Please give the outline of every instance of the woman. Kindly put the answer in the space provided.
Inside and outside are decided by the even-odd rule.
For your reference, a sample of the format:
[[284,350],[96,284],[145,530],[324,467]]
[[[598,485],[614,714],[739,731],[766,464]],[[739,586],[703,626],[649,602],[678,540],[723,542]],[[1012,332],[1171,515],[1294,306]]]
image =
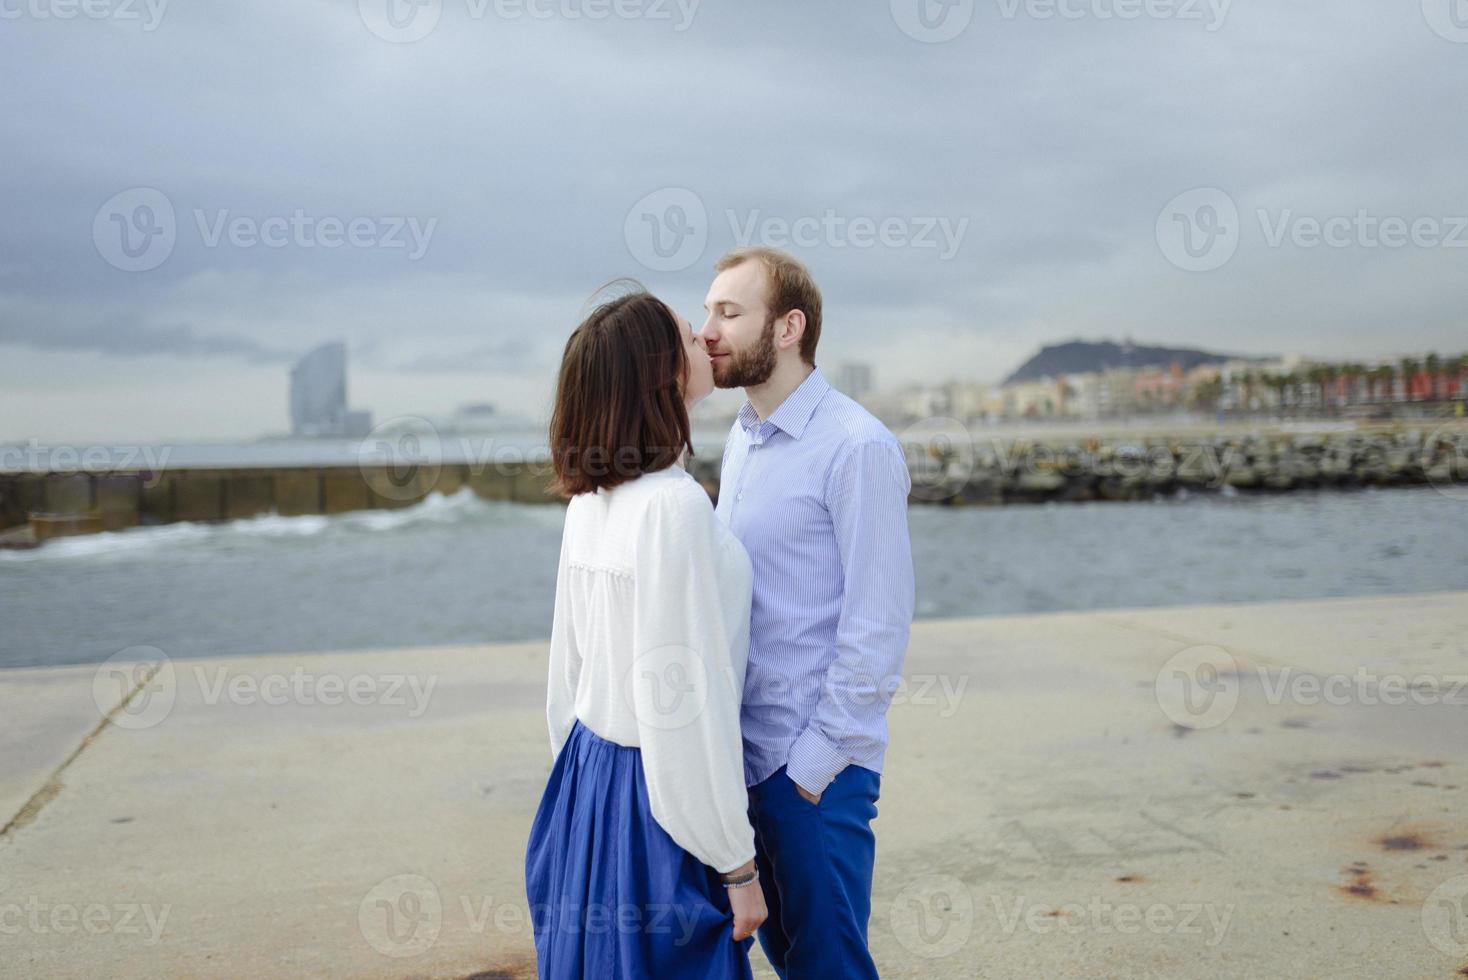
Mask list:
[[604,303],[573,332],[565,348],[550,431],[557,491],[568,498],[553,616],[547,710],[554,765],[529,836],[525,873],[542,980],[589,978],[749,978],[750,937],[767,913],[756,874],[738,715],[748,643],[752,569],[745,550],[717,518],[706,493],[681,464],[685,448],[691,454],[689,408],[714,390],[710,358],[688,323],[651,295],[641,291]]

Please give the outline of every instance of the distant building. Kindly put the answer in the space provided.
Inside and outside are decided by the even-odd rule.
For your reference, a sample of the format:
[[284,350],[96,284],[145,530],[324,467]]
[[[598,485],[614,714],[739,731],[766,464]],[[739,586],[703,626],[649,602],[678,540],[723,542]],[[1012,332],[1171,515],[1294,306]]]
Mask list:
[[1102,378],[1099,373],[1091,372],[1065,375],[1062,380],[1062,392],[1064,399],[1062,414],[1067,417],[1089,420],[1099,419],[1102,415]]
[[484,403],[473,403],[458,406],[453,419],[453,428],[462,431],[469,431],[498,428],[502,421],[494,404]]
[[1128,415],[1134,410],[1135,404],[1133,399],[1136,375],[1136,371],[1132,369],[1123,368],[1106,370],[1102,374],[1098,385],[1097,400],[1099,414],[1103,417],[1120,417]]
[[330,342],[314,349],[299,360],[291,369],[290,406],[292,435],[302,437],[330,437],[359,438],[368,434],[372,427],[371,412],[362,410],[352,410],[347,407],[346,348],[343,342]]
[[1132,383],[1132,404],[1143,412],[1174,409],[1182,402],[1186,378],[1181,363],[1174,362],[1168,367],[1146,367],[1135,371]]
[[973,382],[951,382],[944,386],[946,397],[946,410],[948,415],[964,423],[988,421],[991,412],[998,413],[992,402],[993,391],[990,385]]
[[863,363],[845,363],[838,366],[834,380],[834,387],[851,398],[860,400],[873,391],[873,379],[870,365]]
[[1064,400],[1061,389],[1063,385],[1052,377],[1045,377],[1037,380],[1017,382],[1004,386],[1006,417],[1018,419],[1049,419],[1059,415]]

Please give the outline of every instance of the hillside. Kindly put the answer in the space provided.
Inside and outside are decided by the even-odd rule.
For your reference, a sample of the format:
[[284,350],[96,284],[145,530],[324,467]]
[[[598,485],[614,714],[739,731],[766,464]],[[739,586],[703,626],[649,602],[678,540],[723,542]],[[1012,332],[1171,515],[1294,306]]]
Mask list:
[[[1093,342],[1077,340],[1044,347],[1005,379],[1005,384],[1064,374],[1098,372],[1111,368],[1139,368],[1153,366],[1167,367],[1176,361],[1186,371],[1199,365],[1217,363],[1240,358],[1241,356],[1186,348],[1172,348],[1106,341]],[[1261,361],[1274,358],[1253,356],[1244,359]]]

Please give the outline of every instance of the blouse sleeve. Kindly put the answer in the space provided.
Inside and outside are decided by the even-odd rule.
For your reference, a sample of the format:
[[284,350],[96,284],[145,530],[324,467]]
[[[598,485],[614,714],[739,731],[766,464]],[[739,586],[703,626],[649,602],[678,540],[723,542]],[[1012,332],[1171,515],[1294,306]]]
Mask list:
[[717,518],[705,492],[693,481],[678,481],[660,490],[649,502],[635,541],[634,659],[626,685],[638,727],[650,806],[655,819],[681,847],[720,873],[732,871],[754,858],[753,830],[749,822],[739,718],[743,673],[730,653],[730,615],[719,577]]
[[570,598],[568,592],[567,540],[564,531],[558,567],[550,645],[547,705],[547,712],[552,758],[557,757],[569,736],[575,720],[575,701],[581,665],[581,658],[570,616]]

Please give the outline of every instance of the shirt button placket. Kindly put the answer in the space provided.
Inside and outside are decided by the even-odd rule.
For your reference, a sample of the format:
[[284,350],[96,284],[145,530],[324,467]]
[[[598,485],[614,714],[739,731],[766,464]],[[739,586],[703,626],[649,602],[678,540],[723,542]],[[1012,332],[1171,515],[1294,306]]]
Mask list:
[[736,490],[736,502],[742,501],[744,494],[743,490],[748,478],[749,472],[752,466],[754,453],[762,444],[762,434],[750,443],[744,465],[741,469],[738,486]]

